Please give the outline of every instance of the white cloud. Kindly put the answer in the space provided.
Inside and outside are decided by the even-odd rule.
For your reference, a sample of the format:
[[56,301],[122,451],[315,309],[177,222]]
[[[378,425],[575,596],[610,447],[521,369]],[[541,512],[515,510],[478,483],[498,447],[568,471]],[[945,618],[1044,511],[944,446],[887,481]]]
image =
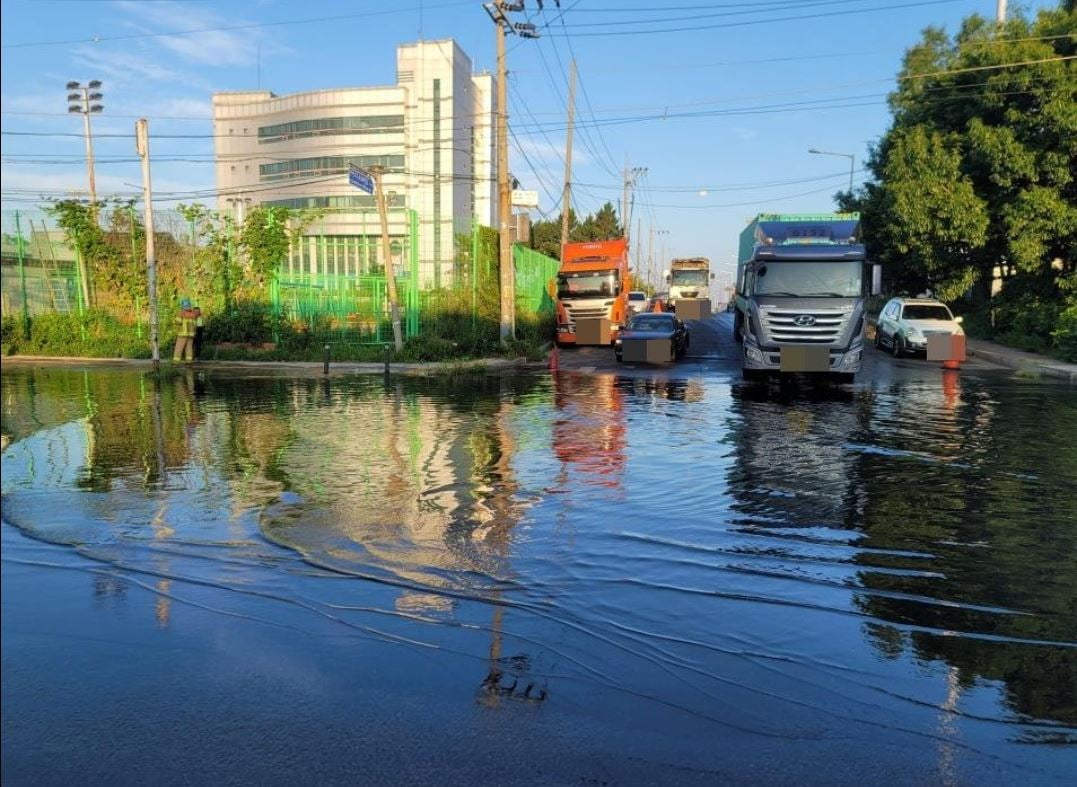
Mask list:
[[[148,39],[153,45],[162,47],[190,63],[225,67],[253,65],[257,57],[258,39],[262,35],[258,27],[236,30],[210,30],[188,35],[164,36]],[[141,32],[159,33],[181,30],[204,30],[208,28],[226,28],[244,25],[246,20],[230,19],[206,9],[172,2],[137,3],[120,1],[117,6],[136,17],[128,23]]]

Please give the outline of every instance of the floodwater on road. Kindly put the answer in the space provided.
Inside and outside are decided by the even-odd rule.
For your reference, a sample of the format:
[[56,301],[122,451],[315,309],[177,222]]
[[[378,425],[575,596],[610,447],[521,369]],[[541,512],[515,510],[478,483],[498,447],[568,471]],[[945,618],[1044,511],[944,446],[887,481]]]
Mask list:
[[3,782],[491,783],[1067,783],[1077,770],[1077,398],[1069,387],[996,374],[911,373],[872,377],[844,390],[776,391],[745,386],[720,362],[655,373],[324,379],[200,371],[169,373],[158,384],[140,369],[5,367],[2,374]]

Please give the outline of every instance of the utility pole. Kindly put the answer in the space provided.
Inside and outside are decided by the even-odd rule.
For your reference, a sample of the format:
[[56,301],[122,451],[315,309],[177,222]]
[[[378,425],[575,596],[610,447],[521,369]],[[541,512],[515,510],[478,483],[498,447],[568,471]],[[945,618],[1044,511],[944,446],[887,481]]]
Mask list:
[[570,67],[570,75],[568,99],[568,114],[565,161],[565,175],[562,202],[562,219],[561,236],[562,260],[564,257],[563,250],[569,239],[571,202],[572,153],[574,126],[574,113],[576,78],[576,62],[573,57]]
[[632,207],[631,190],[635,185],[637,178],[647,173],[647,168],[643,167],[628,168],[628,158],[626,153],[624,176],[623,191],[622,214],[621,218],[625,236],[626,244],[630,243],[630,236],[632,213]]
[[144,216],[144,226],[146,241],[147,280],[150,316],[151,355],[155,374],[160,370],[159,331],[159,323],[157,293],[157,277],[155,253],[155,238],[153,218],[152,188],[149,155],[148,120],[143,118],[136,121],[136,150],[141,159],[143,186]]
[[390,304],[390,312],[395,348],[398,353],[403,349],[403,340],[401,328],[399,304],[393,261],[391,257],[391,246],[389,238],[387,210],[383,184],[384,166],[375,166],[368,169],[374,180],[376,199],[380,222],[382,247],[384,261],[386,281]]
[[647,275],[648,279],[650,278],[653,272],[654,262],[655,228],[653,222],[650,225],[648,254]]
[[511,214],[511,192],[508,157],[508,144],[507,77],[505,40],[506,34],[516,34],[523,38],[538,38],[535,26],[530,23],[512,23],[507,14],[511,12],[522,12],[525,4],[520,0],[509,2],[502,0],[493,0],[482,5],[494,23],[497,59],[497,126],[496,137],[498,168],[498,193],[500,316],[499,337],[504,341],[515,336],[515,281],[510,230]]
[[997,0],[996,5],[996,20],[999,25],[1004,24],[1006,20],[1007,0]]

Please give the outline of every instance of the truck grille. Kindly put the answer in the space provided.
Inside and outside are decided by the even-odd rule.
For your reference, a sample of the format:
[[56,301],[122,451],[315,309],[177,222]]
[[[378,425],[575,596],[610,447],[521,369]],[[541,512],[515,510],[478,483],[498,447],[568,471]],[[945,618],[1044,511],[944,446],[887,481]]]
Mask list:
[[[764,330],[770,341],[777,343],[810,344],[831,344],[839,341],[851,312],[832,310],[767,310],[762,312]],[[812,318],[811,324],[797,324],[806,322],[805,317]]]
[[608,306],[585,307],[576,307],[566,304],[565,309],[570,325],[575,326],[575,319],[602,318],[609,318],[610,314],[610,310]]

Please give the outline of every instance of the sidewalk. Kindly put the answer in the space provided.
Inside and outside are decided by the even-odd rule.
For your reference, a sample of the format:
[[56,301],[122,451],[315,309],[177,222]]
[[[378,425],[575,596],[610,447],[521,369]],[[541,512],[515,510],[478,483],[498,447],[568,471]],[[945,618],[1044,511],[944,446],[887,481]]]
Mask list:
[[967,342],[968,354],[998,365],[1025,372],[1064,380],[1077,385],[1077,364],[1063,362],[1041,355],[1014,349],[993,342],[969,338]]
[[[433,362],[392,362],[389,370],[393,374],[422,375],[468,371],[502,371],[514,369],[546,368],[546,362],[529,362],[525,359],[490,358]],[[209,370],[248,371],[260,370],[302,376],[323,374],[323,362],[289,361],[248,361],[202,360],[189,365],[175,363],[162,358],[161,369],[181,370],[186,369]],[[151,367],[153,362],[148,359],[127,359],[14,355],[3,358],[3,365],[98,365],[102,366]],[[385,371],[384,363],[339,361],[330,363],[330,375],[357,374],[379,374]]]

